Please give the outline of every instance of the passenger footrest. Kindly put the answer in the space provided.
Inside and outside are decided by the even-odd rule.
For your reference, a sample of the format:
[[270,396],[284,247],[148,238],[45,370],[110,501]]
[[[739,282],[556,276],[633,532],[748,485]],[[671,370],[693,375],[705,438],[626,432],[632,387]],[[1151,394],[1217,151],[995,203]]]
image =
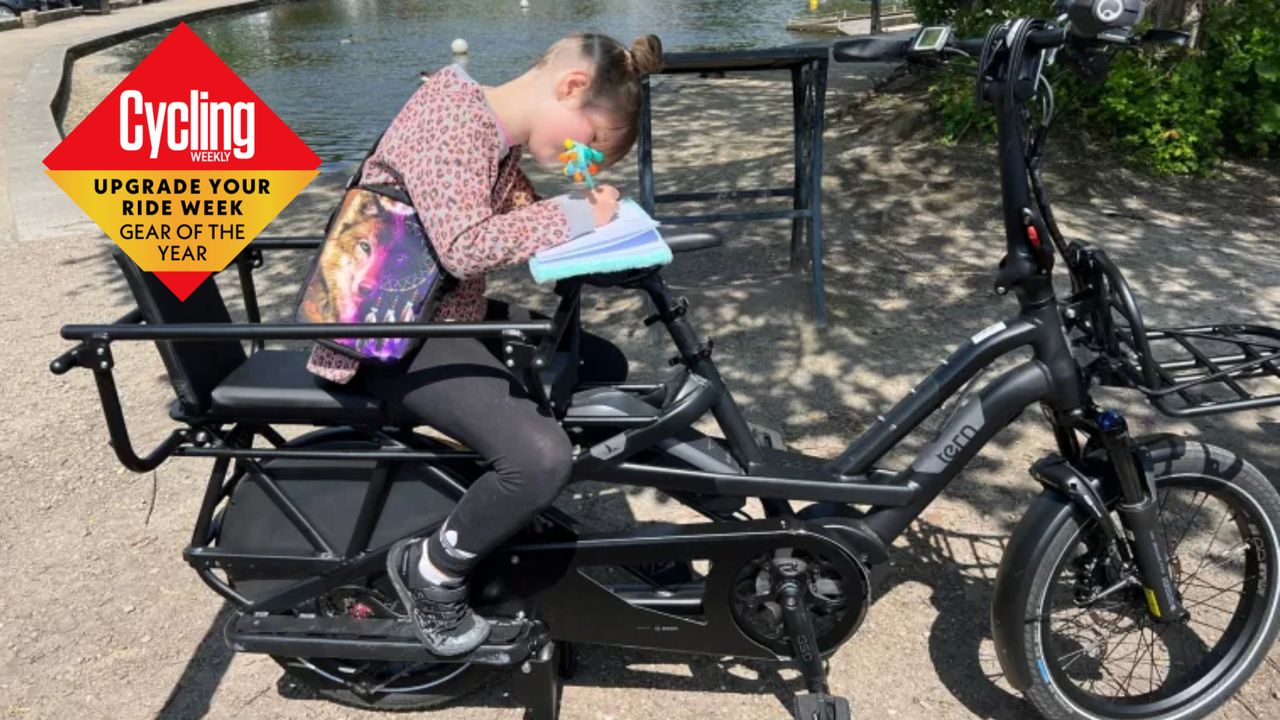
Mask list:
[[851,720],[851,710],[848,700],[842,697],[819,693],[810,693],[795,696],[792,706],[792,715],[794,720]]
[[469,654],[441,659],[428,652],[418,639],[408,621],[403,619],[253,615],[240,613],[231,619],[225,635],[228,644],[233,650],[296,657],[332,657],[345,659],[416,662],[434,660],[441,662],[513,665],[523,662],[548,642],[549,636],[545,627],[540,623],[527,620],[507,619],[490,620],[493,629],[486,643]]

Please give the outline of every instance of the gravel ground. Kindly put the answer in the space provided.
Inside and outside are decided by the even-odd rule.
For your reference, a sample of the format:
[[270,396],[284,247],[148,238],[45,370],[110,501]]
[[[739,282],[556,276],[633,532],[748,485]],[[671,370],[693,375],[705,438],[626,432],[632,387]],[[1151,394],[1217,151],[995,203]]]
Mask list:
[[[0,493],[0,713],[14,718],[309,718],[376,717],[319,701],[281,681],[278,667],[266,657],[231,655],[220,638],[227,612],[181,560],[210,463],[193,459],[170,460],[155,476],[127,474],[113,460],[90,374],[49,375],[46,363],[69,345],[56,335],[63,323],[113,320],[132,306],[101,236],[75,238],[53,246],[1,244],[0,362],[10,368],[0,400]],[[667,274],[673,288],[691,300],[694,321],[716,340],[716,358],[750,419],[782,428],[794,449],[830,458],[970,334],[1015,311],[1011,302],[991,294],[992,271],[1002,248],[995,159],[989,146],[936,144],[917,90],[892,90],[854,108],[848,101],[866,82],[841,76],[831,102],[825,185],[829,330],[819,333],[811,323],[807,277],[788,274],[785,225],[725,225],[726,246],[679,258]],[[851,698],[857,717],[1025,719],[1034,711],[999,678],[986,613],[1005,540],[1037,489],[1024,470],[1053,444],[1037,413],[1028,413],[996,439],[896,544],[893,565],[862,630],[832,660],[832,689]],[[1280,208],[1277,166],[1234,166],[1210,180],[1153,181],[1116,168],[1115,158],[1084,142],[1063,142],[1048,175],[1065,231],[1105,246],[1126,271],[1155,322],[1274,321],[1280,308],[1280,251],[1271,240]],[[788,87],[777,78],[700,83],[662,78],[657,87],[659,189],[748,187],[784,180],[789,169]],[[581,672],[563,694],[565,720],[644,718],[784,718],[782,700],[803,689],[794,672],[771,664],[586,647]],[[1280,477],[1279,413],[1273,410],[1187,423],[1162,418],[1127,393],[1109,392],[1106,401],[1124,408],[1139,429],[1180,432],[1236,449],[1274,478]],[[118,344],[116,377],[136,446],[147,449],[167,433],[169,389],[154,350]],[[625,347],[642,377],[660,374],[669,351],[639,325],[640,302],[626,293],[601,292],[586,302],[585,322]],[[561,503],[611,524],[689,517],[654,492],[583,484]],[[1273,651],[1255,678],[1214,717],[1240,719],[1280,716],[1280,652]],[[268,317],[286,316],[306,258],[270,258],[259,280]],[[325,180],[304,191],[269,231],[314,232],[335,196],[335,182]],[[521,714],[502,682],[424,718],[516,718]],[[548,309],[554,299],[513,270],[495,280],[494,294]],[[119,80],[106,70],[76,75],[79,116]]]

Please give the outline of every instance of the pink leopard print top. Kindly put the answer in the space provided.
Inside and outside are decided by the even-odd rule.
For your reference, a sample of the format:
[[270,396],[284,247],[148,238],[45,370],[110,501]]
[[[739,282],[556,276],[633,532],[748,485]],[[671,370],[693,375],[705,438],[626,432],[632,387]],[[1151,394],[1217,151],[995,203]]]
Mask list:
[[[432,320],[469,322],[483,320],[485,313],[485,274],[497,268],[526,261],[538,250],[560,244],[593,228],[594,223],[585,200],[558,197],[540,201],[520,167],[521,147],[509,147],[480,86],[455,64],[436,73],[424,82],[392,121],[366,167],[364,178],[369,183],[395,183],[391,175],[371,162],[376,159],[398,170],[443,267],[461,281],[458,287],[441,298]],[[306,367],[312,372],[336,383],[346,383],[356,374],[359,361],[316,344]]]

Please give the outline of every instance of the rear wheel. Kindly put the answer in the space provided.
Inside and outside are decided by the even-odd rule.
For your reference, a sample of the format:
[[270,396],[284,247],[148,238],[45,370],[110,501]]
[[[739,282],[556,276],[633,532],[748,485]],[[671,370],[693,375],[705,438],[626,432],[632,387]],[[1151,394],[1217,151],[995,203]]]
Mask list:
[[[433,709],[447,704],[477,689],[494,675],[494,668],[471,664],[426,662],[420,663],[369,661],[351,661],[327,658],[295,658],[271,656],[284,670],[289,679],[330,701],[357,708],[406,711]],[[394,617],[402,613],[393,593],[389,595],[368,588],[352,587],[337,590],[318,604],[318,613],[326,616],[367,617]]]
[[1026,606],[1023,654],[1033,681],[1025,694],[1046,718],[1179,720],[1204,717],[1230,698],[1262,661],[1277,635],[1280,583],[1276,582],[1280,550],[1280,493],[1253,467],[1225,450],[1188,442],[1175,454],[1160,459],[1156,468],[1160,523],[1173,568],[1174,584],[1190,617],[1181,622],[1163,623],[1151,618],[1141,586],[1131,586],[1094,600],[1104,588],[1113,588],[1120,579],[1107,557],[1097,524],[1075,516],[1059,527],[1036,566]]
[[[271,656],[285,670],[286,680],[330,701],[359,708],[408,711],[437,708],[472,692],[498,672],[490,667],[471,664],[427,662],[413,663]],[[326,464],[322,473],[309,461],[275,460],[263,463],[263,471],[275,479],[284,494],[298,504],[320,533],[334,540],[342,526],[350,533],[353,507],[359,507],[372,467],[372,461],[336,461]],[[219,525],[218,547],[229,550],[270,554],[299,555],[315,552],[249,475],[237,484]],[[380,572],[301,605],[294,610],[329,617],[390,618],[405,614],[384,573]],[[375,537],[374,545],[385,543],[433,518],[446,516],[452,502],[442,494],[426,491],[426,485],[413,477],[395,478],[389,492],[387,513],[397,512],[397,517],[384,517],[379,524],[395,526]],[[323,450],[377,450],[379,445],[355,433],[324,430],[292,440],[287,446]],[[263,598],[299,580],[249,570],[241,575],[228,571],[227,583],[251,600]],[[440,449],[427,438],[421,438],[423,449]],[[343,546],[346,535],[335,546]]]

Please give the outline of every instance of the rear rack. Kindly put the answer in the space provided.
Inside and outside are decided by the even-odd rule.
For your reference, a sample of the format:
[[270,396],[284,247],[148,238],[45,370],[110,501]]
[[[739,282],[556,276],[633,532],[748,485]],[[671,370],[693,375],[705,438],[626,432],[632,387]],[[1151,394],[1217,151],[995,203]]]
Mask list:
[[1082,344],[1099,355],[1088,367],[1089,374],[1102,385],[1134,388],[1144,393],[1158,410],[1173,417],[1191,417],[1280,406],[1280,329],[1250,324],[1221,324],[1171,328],[1146,328],[1127,281],[1101,249],[1080,246],[1077,255],[1077,281],[1085,284],[1076,294],[1089,300],[1071,306],[1076,311],[1077,327],[1084,331]]

